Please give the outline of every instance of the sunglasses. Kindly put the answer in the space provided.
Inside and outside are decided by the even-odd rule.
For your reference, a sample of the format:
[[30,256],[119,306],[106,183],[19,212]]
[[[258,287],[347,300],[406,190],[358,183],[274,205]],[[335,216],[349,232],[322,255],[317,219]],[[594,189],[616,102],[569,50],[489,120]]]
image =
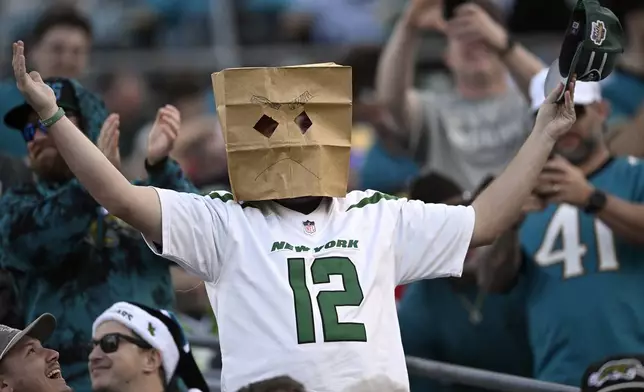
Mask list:
[[[35,124],[33,123],[27,123],[23,129],[22,132],[23,139],[27,142],[33,141],[35,134],[39,129],[43,133],[47,134],[47,129],[39,119]],[[66,113],[66,117],[76,117],[80,118],[80,113],[69,109]]]
[[47,133],[47,128],[43,125],[41,121],[37,121],[37,123],[29,123],[23,128],[22,133],[23,139],[27,142],[29,142],[33,140],[36,132],[39,130],[44,133]]
[[92,340],[92,346],[94,347],[99,346],[104,353],[108,354],[116,352],[119,348],[121,342],[123,341],[128,342],[137,346],[143,349],[152,349],[151,345],[141,339],[117,333],[113,333],[104,335],[101,339],[97,340]]

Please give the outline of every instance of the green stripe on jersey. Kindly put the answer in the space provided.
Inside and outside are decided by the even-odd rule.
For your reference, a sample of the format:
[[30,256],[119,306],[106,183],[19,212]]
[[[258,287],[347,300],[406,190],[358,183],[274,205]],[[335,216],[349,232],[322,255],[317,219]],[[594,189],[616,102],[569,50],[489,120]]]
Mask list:
[[215,191],[208,193],[208,195],[211,199],[218,199],[225,203],[234,200],[234,199],[233,195],[229,193],[219,194],[219,193]]
[[[223,194],[218,193],[217,191],[214,191],[207,194],[211,199],[216,199],[220,200],[225,203],[229,201],[234,201],[234,196],[230,193],[226,192]],[[255,208],[259,209],[259,205],[254,202],[241,202],[243,203],[239,203],[243,209],[248,207]]]
[[396,200],[399,198],[394,196],[379,192],[377,192],[372,195],[368,197],[362,199],[357,203],[350,206],[346,211],[348,211],[354,208],[362,208],[370,204],[375,204],[383,200]]

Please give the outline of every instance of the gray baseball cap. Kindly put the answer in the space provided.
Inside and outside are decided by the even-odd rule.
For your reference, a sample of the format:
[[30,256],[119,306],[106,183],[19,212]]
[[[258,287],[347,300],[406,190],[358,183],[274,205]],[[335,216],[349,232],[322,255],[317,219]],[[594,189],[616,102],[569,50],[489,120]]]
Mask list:
[[52,314],[44,313],[31,323],[22,331],[0,324],[0,362],[8,353],[23,337],[28,336],[37,339],[42,342],[48,339],[56,327],[56,319]]

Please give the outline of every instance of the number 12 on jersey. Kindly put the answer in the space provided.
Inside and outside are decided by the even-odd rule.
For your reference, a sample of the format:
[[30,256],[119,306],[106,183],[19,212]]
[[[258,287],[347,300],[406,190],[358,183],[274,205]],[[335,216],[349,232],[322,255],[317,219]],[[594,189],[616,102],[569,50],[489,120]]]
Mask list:
[[[324,342],[367,342],[365,324],[349,322],[338,322],[337,306],[361,306],[364,296],[358,278],[356,267],[350,259],[345,257],[322,257],[314,260],[310,268],[311,279],[314,284],[329,284],[331,275],[338,275],[342,277],[344,289],[336,291],[319,291],[316,300],[322,322]],[[291,258],[287,260],[289,284],[293,292],[298,344],[312,343],[316,342],[312,297],[306,282],[307,269],[304,258]]]

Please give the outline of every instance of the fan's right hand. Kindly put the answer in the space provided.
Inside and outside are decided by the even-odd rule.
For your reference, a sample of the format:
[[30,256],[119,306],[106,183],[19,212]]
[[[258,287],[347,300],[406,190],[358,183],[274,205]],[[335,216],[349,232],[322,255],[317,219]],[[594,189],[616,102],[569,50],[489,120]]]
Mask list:
[[47,119],[53,116],[57,112],[58,108],[54,91],[43,80],[39,73],[34,71],[27,73],[26,68],[26,60],[24,54],[24,44],[21,40],[13,44],[13,55],[12,64],[17,86],[19,90],[27,102],[37,113],[42,120]]

